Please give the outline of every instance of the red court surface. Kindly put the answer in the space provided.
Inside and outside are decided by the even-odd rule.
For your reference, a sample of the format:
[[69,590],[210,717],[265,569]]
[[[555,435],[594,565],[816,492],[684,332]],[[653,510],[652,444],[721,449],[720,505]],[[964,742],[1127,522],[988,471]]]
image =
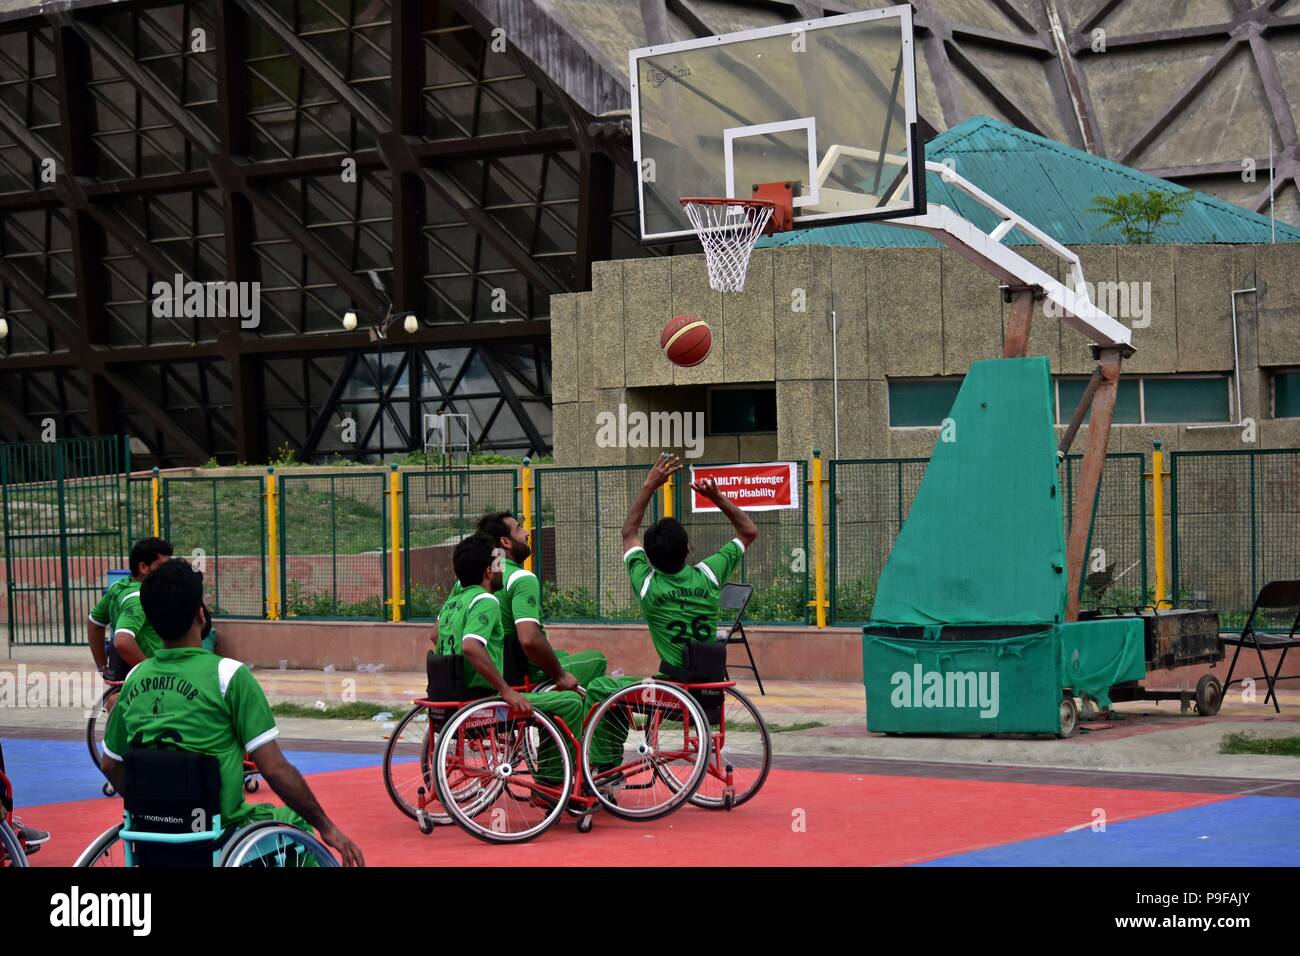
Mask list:
[[[1219,802],[1232,797],[1213,794],[775,769],[756,799],[729,813],[686,807],[659,822],[631,823],[598,813],[592,833],[579,834],[569,818],[533,842],[514,846],[489,846],[453,826],[439,827],[427,837],[388,801],[378,766],[311,774],[308,779],[329,814],[360,845],[370,866],[481,866],[485,865],[618,866],[904,865],[1036,837],[1052,836],[1092,823],[1099,808],[1111,823]],[[98,833],[120,819],[120,800],[101,798],[33,807],[27,815],[56,836],[31,862],[38,866],[69,866]]]

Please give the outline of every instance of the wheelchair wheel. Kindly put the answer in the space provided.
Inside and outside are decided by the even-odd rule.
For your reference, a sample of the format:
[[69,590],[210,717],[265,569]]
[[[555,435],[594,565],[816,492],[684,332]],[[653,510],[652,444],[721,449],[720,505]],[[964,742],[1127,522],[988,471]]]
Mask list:
[[[103,735],[107,722],[110,700],[116,697],[121,687],[108,687],[92,710],[87,723],[86,736],[88,751],[96,770],[100,770],[102,754]],[[105,795],[112,796],[111,787]]]
[[[530,718],[513,718],[501,700],[485,700],[466,705],[452,717],[439,736],[434,763],[438,794],[451,818],[470,834],[489,843],[520,843],[534,838],[546,831],[565,812],[573,782],[572,764],[563,734],[549,717],[537,710]],[[545,777],[538,771],[538,754],[554,754],[554,761]]]
[[28,861],[22,844],[17,835],[6,820],[0,819],[0,867],[23,868],[28,867]]
[[[730,809],[751,799],[763,785],[770,771],[771,757],[771,743],[768,728],[753,703],[735,688],[725,688],[720,720],[710,726],[713,747],[707,769],[698,788],[690,798],[691,804],[708,809]],[[731,777],[730,787],[726,780],[728,773]]]
[[[680,807],[696,791],[708,767],[711,736],[704,715],[692,696],[674,685],[653,680],[623,687],[601,704],[590,717],[583,737],[582,756],[585,779],[604,808],[616,816],[632,820],[654,820]],[[593,750],[618,751],[622,749],[612,765],[598,766]]]
[[383,768],[385,786],[390,797],[399,810],[412,819],[419,820],[418,790],[423,787],[428,801],[424,812],[426,819],[438,824],[451,824],[451,819],[437,801],[432,766],[435,733],[429,719],[428,707],[416,706],[404,716],[390,736],[385,752]]
[[119,837],[122,824],[118,823],[104,832],[83,851],[74,864],[76,868],[93,867],[125,867],[125,850]]
[[290,825],[269,821],[249,825],[236,832],[229,841],[218,862],[218,867],[259,868],[284,868],[339,867],[339,863],[329,848],[313,835]]

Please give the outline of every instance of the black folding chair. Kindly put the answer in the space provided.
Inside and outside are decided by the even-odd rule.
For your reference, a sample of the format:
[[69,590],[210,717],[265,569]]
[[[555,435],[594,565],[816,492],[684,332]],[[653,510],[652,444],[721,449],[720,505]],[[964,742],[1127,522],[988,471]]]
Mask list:
[[744,646],[749,661],[749,665],[735,664],[728,664],[728,669],[748,669],[753,673],[761,695],[766,695],[743,625],[742,618],[748,603],[752,596],[753,587],[748,584],[728,583],[722,586],[720,597],[720,614],[723,619],[728,618],[735,612],[731,625],[719,625],[718,642],[728,645],[738,644]]
[[[1255,648],[1268,688],[1265,705],[1272,699],[1276,712],[1280,713],[1275,684],[1283,679],[1280,674],[1288,649],[1300,646],[1300,637],[1296,634],[1300,625],[1300,579],[1268,582],[1259,592],[1247,622],[1239,635],[1229,635],[1222,638],[1224,644],[1237,646],[1223,687],[1225,694],[1232,682],[1232,674],[1242,648],[1248,646]],[[1260,625],[1256,619],[1262,616],[1275,619],[1285,628],[1288,617],[1291,621],[1288,634],[1257,631]],[[1270,675],[1263,656],[1263,650],[1281,650],[1275,671]],[[1291,610],[1296,611],[1292,618]]]

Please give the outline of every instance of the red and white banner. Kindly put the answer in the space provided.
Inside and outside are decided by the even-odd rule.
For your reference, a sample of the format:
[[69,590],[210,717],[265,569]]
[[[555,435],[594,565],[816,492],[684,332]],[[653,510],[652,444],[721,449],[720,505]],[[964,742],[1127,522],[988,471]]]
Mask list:
[[[742,510],[755,511],[794,509],[799,507],[798,467],[796,463],[784,462],[780,463],[743,464],[691,467],[691,482],[707,479],[715,479],[720,492]],[[692,490],[692,512],[716,512],[720,510],[713,502]]]

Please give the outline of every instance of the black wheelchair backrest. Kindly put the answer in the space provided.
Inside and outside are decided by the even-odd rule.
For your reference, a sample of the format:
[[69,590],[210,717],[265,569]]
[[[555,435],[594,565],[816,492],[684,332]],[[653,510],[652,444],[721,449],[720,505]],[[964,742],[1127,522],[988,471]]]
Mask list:
[[[220,808],[221,777],[219,763],[214,756],[179,750],[133,748],[126,753],[124,761],[124,807],[129,814],[132,830],[154,833],[188,833],[211,828]],[[141,866],[212,866],[213,844],[209,841],[178,845],[169,845],[136,841],[134,845],[135,860]]]

